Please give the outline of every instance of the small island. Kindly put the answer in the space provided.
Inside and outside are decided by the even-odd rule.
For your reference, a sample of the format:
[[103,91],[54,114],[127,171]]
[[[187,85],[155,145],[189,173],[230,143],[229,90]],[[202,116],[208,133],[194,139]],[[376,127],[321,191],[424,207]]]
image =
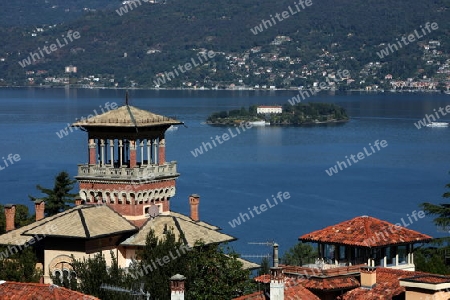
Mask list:
[[244,122],[249,122],[253,125],[297,126],[305,125],[324,124],[342,122],[347,122],[349,118],[346,113],[345,109],[335,104],[325,103],[299,103],[295,105],[286,104],[282,106],[250,106],[248,110],[243,107],[237,110],[215,112],[208,117],[206,123],[210,125],[219,126],[234,126]]

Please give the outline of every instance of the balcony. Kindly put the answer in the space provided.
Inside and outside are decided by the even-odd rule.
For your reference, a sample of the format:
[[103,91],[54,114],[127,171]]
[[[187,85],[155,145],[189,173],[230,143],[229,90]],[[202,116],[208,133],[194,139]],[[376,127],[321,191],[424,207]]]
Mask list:
[[86,179],[105,179],[128,180],[140,180],[144,181],[155,180],[180,176],[177,172],[177,161],[170,161],[172,162],[167,162],[162,165],[157,165],[153,164],[136,166],[135,168],[130,168],[126,165],[122,166],[122,167],[107,165],[102,166],[98,164],[96,165],[82,164],[78,165],[78,175],[75,177],[79,180]]

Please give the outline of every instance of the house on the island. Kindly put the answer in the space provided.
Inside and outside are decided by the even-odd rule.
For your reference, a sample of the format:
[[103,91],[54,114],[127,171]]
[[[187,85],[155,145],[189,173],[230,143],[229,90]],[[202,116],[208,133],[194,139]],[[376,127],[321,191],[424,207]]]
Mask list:
[[275,267],[271,269],[271,274],[260,276],[254,279],[265,287],[259,292],[239,297],[233,300],[271,299],[276,300],[290,299],[301,300],[351,300],[382,299],[408,300],[429,299],[450,299],[450,277],[434,275],[415,271],[413,250],[415,244],[429,242],[432,237],[407,228],[368,216],[362,216],[303,235],[298,239],[303,242],[312,242],[318,244],[318,257],[315,263],[301,266],[278,265],[274,260]]
[[[38,251],[39,267],[43,269],[43,283],[52,283],[50,275],[61,276],[65,273],[69,278],[76,277],[71,267],[72,255],[77,259],[87,258],[94,253],[102,253],[109,264],[111,260],[110,250],[114,253],[120,267],[127,268],[136,257],[136,251],[144,246],[147,235],[152,228],[159,239],[165,238],[165,234],[169,229],[188,246],[192,247],[198,241],[202,241],[206,244],[215,244],[236,240],[231,236],[220,232],[220,228],[200,220],[199,215],[200,196],[194,194],[189,196],[190,216],[170,211],[170,202],[175,193],[175,181],[179,175],[176,161],[166,161],[165,131],[171,126],[181,124],[182,122],[127,105],[93,117],[76,122],[72,126],[82,127],[87,133],[86,147],[88,154],[88,163],[78,165],[79,197],[76,201],[76,206],[53,216],[44,217],[45,202],[39,201],[35,202],[36,214],[36,222],[20,228],[14,228],[15,205],[11,204],[5,207],[7,233],[0,236],[0,245],[7,245],[6,257],[8,257],[31,245]],[[247,268],[257,268],[259,265],[241,260]],[[176,259],[183,254],[181,249],[172,258]]]
[[282,112],[282,106],[258,106],[257,109],[257,114],[281,114]]

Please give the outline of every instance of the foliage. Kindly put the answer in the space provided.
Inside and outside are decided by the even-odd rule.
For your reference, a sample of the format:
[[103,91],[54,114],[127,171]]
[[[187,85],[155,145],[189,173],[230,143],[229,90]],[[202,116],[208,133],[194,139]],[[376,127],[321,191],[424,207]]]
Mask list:
[[[112,293],[99,288],[103,283],[127,289],[135,290],[143,284],[143,291],[150,292],[152,299],[165,300],[170,300],[170,277],[179,273],[186,277],[186,299],[210,299],[227,300],[240,295],[253,292],[255,285],[249,278],[250,271],[242,269],[242,263],[237,260],[237,254],[228,249],[226,253],[223,248],[218,245],[205,245],[199,241],[194,248],[188,247],[182,242],[183,238],[177,239],[171,230],[167,230],[163,240],[159,240],[151,229],[146,239],[146,246],[136,254],[139,260],[134,260],[127,271],[118,267],[116,259],[112,253],[112,266],[108,268],[104,256],[97,254],[92,258],[74,261],[72,265],[80,283],[76,287],[80,292],[96,296],[102,299],[131,299],[119,293]],[[64,286],[74,289],[71,282],[64,279],[55,281]]]
[[416,271],[426,272],[435,274],[450,275],[450,268],[446,265],[445,260],[445,254],[447,251],[450,255],[450,247],[446,246],[447,247],[425,247],[416,249],[414,253],[414,262],[416,267]]
[[[159,240],[151,229],[147,237],[146,246],[138,255],[141,261],[136,263],[130,270],[131,274],[138,278],[139,282],[145,283],[145,288],[161,300],[170,299],[169,278],[176,274],[180,274],[186,277],[186,298],[191,299],[229,299],[253,290],[253,283],[249,280],[250,271],[242,269],[242,263],[237,260],[237,254],[228,249],[227,253],[220,245],[205,245],[199,241],[193,248],[186,248],[181,238],[177,240],[171,230],[167,231],[163,240]],[[170,261],[164,260],[164,257],[170,258]],[[166,261],[161,266],[160,261]],[[150,270],[147,266],[154,266]]]
[[[434,222],[436,226],[443,228],[450,228],[450,203],[442,203],[438,205],[427,202],[420,204],[421,207],[427,215],[438,216],[432,221]],[[444,198],[450,198],[450,192],[446,192],[441,196]],[[445,187],[450,189],[450,183],[445,185]]]
[[[75,290],[79,290],[82,293],[95,296],[101,299],[122,300],[130,299],[130,295],[122,292],[115,292],[101,288],[102,284],[121,288],[131,285],[129,278],[125,275],[125,271],[121,268],[118,267],[118,263],[113,251],[111,251],[111,266],[108,267],[104,256],[100,253],[95,254],[93,258],[77,260],[73,257],[72,266],[77,278],[69,280],[65,274],[62,279],[52,276],[53,282],[58,285]],[[79,283],[77,286],[77,280],[78,279]]]
[[14,247],[12,246],[4,246],[0,248],[0,278],[4,280],[20,282],[39,282],[42,272],[36,269],[37,258],[33,248],[26,248],[19,252],[10,250],[11,249],[7,247]]
[[[168,230],[163,240],[159,240],[155,235],[154,231],[151,229],[146,239],[146,244],[142,251],[138,251],[137,255],[140,261],[135,263],[133,267],[130,267],[130,272],[135,279],[140,283],[145,283],[145,289],[151,292],[152,295],[157,295],[158,298],[163,299],[169,299],[170,291],[169,278],[178,273],[184,275],[181,270],[186,269],[186,264],[187,260],[185,256],[179,258],[177,252],[183,244],[178,238],[178,241],[172,231]],[[163,260],[165,256],[169,258],[168,262]],[[176,259],[171,258],[176,256]]]
[[[197,57],[198,49],[202,48],[228,54],[215,56],[213,63],[195,68],[171,80],[166,86],[181,87],[184,80],[202,84],[209,82],[225,87],[241,78],[249,84],[285,86],[286,81],[278,75],[274,80],[268,73],[257,75],[253,71],[247,76],[239,67],[233,68],[225,63],[228,55],[242,56],[245,52],[250,56],[245,65],[256,63],[263,68],[268,64],[279,70],[297,73],[296,84],[301,84],[299,68],[329,58],[334,69],[348,69],[356,77],[366,64],[378,61],[387,62],[380,77],[389,73],[405,78],[418,77],[417,68],[427,69],[426,60],[420,60],[422,53],[420,43],[412,43],[396,53],[381,59],[376,55],[386,44],[412,32],[420,26],[431,20],[439,24],[439,30],[428,34],[422,41],[437,39],[441,41],[443,53],[448,53],[449,37],[445,34],[449,28],[446,14],[441,12],[449,7],[448,0],[395,2],[384,0],[370,2],[371,10],[367,9],[366,4],[347,0],[337,2],[330,0],[316,2],[304,12],[294,15],[283,23],[269,28],[256,35],[249,31],[275,12],[281,12],[293,4],[291,0],[270,1],[236,0],[219,0],[215,1],[197,0],[190,1],[172,0],[163,5],[152,4],[145,2],[122,16],[118,15],[115,10],[122,6],[121,2],[76,0],[57,4],[63,0],[48,1],[5,1],[5,10],[9,12],[2,21],[16,26],[0,27],[0,33],[4,41],[0,47],[0,54],[7,58],[0,71],[0,78],[22,84],[26,83],[28,77],[17,61],[24,58],[30,53],[65,36],[69,29],[79,31],[81,38],[27,66],[25,70],[45,70],[50,73],[35,77],[37,82],[46,76],[64,75],[64,65],[73,64],[85,75],[98,74],[111,74],[121,86],[128,85],[132,79],[140,85],[154,86],[153,81],[158,73],[173,70],[173,66],[183,65]],[[263,61],[249,50],[257,46],[263,47],[264,53],[273,53],[280,57],[289,57],[300,60],[294,67],[282,61]],[[276,47],[270,44],[276,35],[290,36],[291,41]],[[25,26],[30,23],[34,25],[59,24],[33,36],[34,26]],[[80,16],[83,7],[88,8],[81,18],[71,22],[75,14]],[[151,54],[147,54],[150,49],[161,51]],[[149,34],[148,28],[158,28]],[[399,19],[403,22],[391,22]]]
[[258,276],[268,274],[270,274],[270,263],[268,258],[267,257],[263,257],[261,261],[261,266],[259,270],[258,271]]
[[184,273],[188,279],[187,292],[188,299],[196,299],[203,300],[212,299],[225,300],[234,298],[244,294],[248,294],[254,291],[255,284],[249,279],[250,271],[242,269],[242,263],[237,260],[238,255],[229,249],[226,253],[223,248],[218,245],[205,245],[197,243],[195,248],[187,254],[188,268]]
[[[54,215],[63,211],[69,208],[70,204],[74,204],[74,197],[78,194],[70,193],[73,188],[76,180],[71,180],[69,175],[66,171],[62,171],[55,177],[55,181],[53,189],[44,188],[38,184],[36,187],[40,192],[47,195],[46,197],[39,198],[45,201],[45,213],[46,217]],[[28,196],[32,201],[36,201],[38,198],[32,196]]]
[[282,263],[287,265],[300,266],[310,263],[314,263],[314,259],[318,257],[317,251],[309,244],[300,242],[288,250],[284,254],[281,259]]

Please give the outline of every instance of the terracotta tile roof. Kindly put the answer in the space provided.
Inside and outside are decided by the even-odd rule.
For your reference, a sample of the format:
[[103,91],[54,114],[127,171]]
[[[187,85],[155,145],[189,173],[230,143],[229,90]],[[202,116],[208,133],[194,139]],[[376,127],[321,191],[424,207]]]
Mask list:
[[[96,238],[120,233],[138,231],[136,227],[123,217],[106,205],[82,205],[67,210],[49,218],[44,218],[45,222],[23,232],[26,235],[34,235],[38,234],[42,235],[75,238]],[[54,228],[50,233],[47,228]]]
[[285,299],[289,299],[310,300],[321,300],[317,296],[310,291],[304,286],[303,287],[302,282],[298,282],[295,280],[290,278],[286,278],[286,280],[284,296]]
[[254,281],[262,283],[270,283],[270,275],[268,274],[263,274],[265,275],[261,275],[254,278]]
[[449,276],[445,276],[432,274],[429,274],[425,275],[418,275],[413,277],[403,278],[404,281],[414,282],[421,283],[440,284],[441,283],[450,283],[450,278]]
[[[340,276],[338,277],[325,278],[315,277],[306,278],[302,277],[286,277],[286,281],[290,283],[293,286],[301,285],[308,289],[321,290],[337,290],[355,288],[360,286],[359,281],[353,276]],[[254,278],[256,282],[266,283],[270,283],[270,275],[262,275]]]
[[316,242],[331,243],[345,245],[366,247],[381,246],[409,243],[422,242],[430,241],[432,237],[401,226],[396,226],[386,221],[367,216],[362,216],[331,226],[303,235],[298,239],[304,242]]
[[356,288],[360,286],[360,282],[356,278],[352,276],[344,277],[343,275],[338,277],[326,278],[312,277],[308,279],[299,279],[302,283],[303,286],[311,290],[331,291],[334,290],[352,289]]
[[100,115],[97,115],[90,118],[81,120],[72,124],[73,127],[133,127],[131,128],[140,127],[145,127],[162,126],[167,125],[168,128],[171,125],[184,124],[178,120],[155,114],[154,113],[131,106],[124,105],[113,110],[110,110]]
[[0,299],[5,300],[47,300],[51,299],[56,300],[78,300],[82,299],[87,300],[101,300],[93,296],[85,295],[84,294],[54,285],[46,284],[31,283],[9,282],[0,281]]
[[[285,277],[285,284],[284,299],[309,300],[321,300],[319,298],[301,284],[294,279]],[[249,295],[245,295],[232,300],[263,300],[270,299],[265,295],[264,295],[263,291],[260,291]],[[255,278],[255,281],[267,283],[270,283],[270,275],[262,275]]]
[[136,246],[141,247],[145,246],[146,238],[152,228],[158,238],[163,238],[165,230],[172,230],[177,239],[183,234],[185,239],[184,243],[190,246],[194,246],[196,241],[202,240],[205,244],[220,243],[236,240],[236,238],[218,231],[219,228],[203,222],[195,222],[190,218],[181,214],[172,212],[168,215],[159,215],[153,219],[149,219],[141,228],[138,232],[121,243],[121,245],[128,246]]
[[233,300],[266,300],[270,299],[265,296],[263,291],[259,291],[248,295],[244,295],[236,298],[231,299]]
[[358,300],[387,299],[391,299],[393,297],[405,292],[405,288],[399,285],[399,279],[425,274],[421,272],[416,272],[410,271],[398,270],[387,268],[380,268],[380,267],[376,269],[376,279],[377,283],[372,289],[362,288],[357,288],[350,291],[344,294],[341,299],[344,300]]

